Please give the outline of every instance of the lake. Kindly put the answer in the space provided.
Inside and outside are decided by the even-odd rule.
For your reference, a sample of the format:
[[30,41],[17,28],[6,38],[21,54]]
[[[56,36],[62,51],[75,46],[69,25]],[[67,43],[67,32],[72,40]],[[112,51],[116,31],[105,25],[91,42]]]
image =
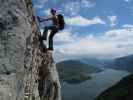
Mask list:
[[79,84],[69,84],[65,82],[61,82],[61,88],[62,96],[62,100],[93,100],[102,92],[118,82],[119,81],[124,77],[130,74],[127,72],[121,71],[110,69],[106,69],[106,70],[99,73],[94,74],[90,75],[92,76],[92,79],[90,80],[88,80]]

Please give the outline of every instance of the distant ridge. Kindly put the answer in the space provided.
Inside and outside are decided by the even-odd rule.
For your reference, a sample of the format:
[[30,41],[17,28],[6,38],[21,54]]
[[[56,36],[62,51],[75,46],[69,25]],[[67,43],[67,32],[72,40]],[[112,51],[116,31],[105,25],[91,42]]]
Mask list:
[[108,89],[97,97],[98,98],[94,100],[133,100],[133,74],[131,75],[130,75],[124,78],[119,82],[115,85]]

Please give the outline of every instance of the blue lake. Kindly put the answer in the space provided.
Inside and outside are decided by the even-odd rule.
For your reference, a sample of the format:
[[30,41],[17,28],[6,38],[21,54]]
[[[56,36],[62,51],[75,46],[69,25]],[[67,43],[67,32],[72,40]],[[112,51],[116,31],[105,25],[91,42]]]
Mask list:
[[112,69],[106,69],[105,71],[98,73],[90,75],[92,76],[92,79],[90,80],[88,80],[79,84],[69,84],[65,82],[61,82],[61,88],[62,96],[62,100],[93,100],[102,92],[118,82],[119,81],[125,76],[129,75],[129,73],[127,72],[114,70]]

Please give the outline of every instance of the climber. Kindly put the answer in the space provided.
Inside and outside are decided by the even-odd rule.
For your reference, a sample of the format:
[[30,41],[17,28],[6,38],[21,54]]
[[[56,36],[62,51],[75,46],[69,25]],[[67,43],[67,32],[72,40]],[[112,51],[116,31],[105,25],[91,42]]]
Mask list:
[[47,49],[53,51],[53,38],[56,33],[60,30],[64,29],[65,24],[63,15],[61,14],[57,14],[55,9],[52,9],[50,10],[51,16],[47,18],[42,18],[38,17],[38,18],[40,22],[52,20],[52,23],[54,23],[50,26],[45,26],[43,33],[43,34],[40,39],[41,42],[44,43],[43,40],[47,41],[47,37],[48,31],[49,29],[51,31],[49,37],[49,45]]

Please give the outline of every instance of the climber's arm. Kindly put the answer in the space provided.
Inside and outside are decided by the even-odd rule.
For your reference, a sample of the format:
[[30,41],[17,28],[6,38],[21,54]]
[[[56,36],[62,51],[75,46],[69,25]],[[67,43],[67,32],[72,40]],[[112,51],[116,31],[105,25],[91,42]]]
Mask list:
[[38,17],[38,18],[40,22],[51,20],[53,19],[51,16],[49,17],[44,17],[46,18]]

